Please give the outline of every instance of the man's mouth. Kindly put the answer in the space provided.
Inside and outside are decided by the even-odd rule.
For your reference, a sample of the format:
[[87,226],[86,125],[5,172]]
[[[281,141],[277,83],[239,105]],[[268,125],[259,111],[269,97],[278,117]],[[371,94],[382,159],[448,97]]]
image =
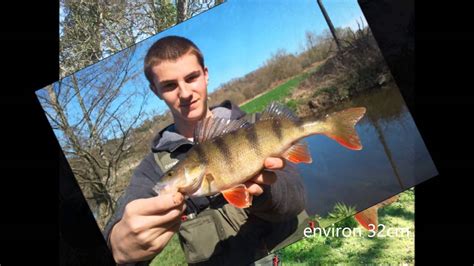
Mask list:
[[193,104],[197,102],[199,99],[197,99],[188,103],[184,103],[180,104],[180,107],[185,108],[189,107]]

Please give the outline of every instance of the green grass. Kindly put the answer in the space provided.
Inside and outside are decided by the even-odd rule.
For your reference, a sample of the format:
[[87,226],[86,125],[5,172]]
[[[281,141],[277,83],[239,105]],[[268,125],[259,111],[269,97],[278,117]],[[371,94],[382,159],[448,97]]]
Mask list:
[[[284,264],[295,266],[304,265],[349,264],[414,264],[414,191],[411,189],[402,193],[398,201],[379,210],[379,223],[385,225],[385,237],[380,237],[368,238],[369,232],[359,227],[362,233],[362,238],[357,235],[349,237],[339,236],[319,236],[306,238],[278,251]],[[184,255],[179,245],[177,235],[175,235],[164,250],[154,259],[150,265],[154,266],[163,265],[186,265]],[[389,228],[409,228],[411,235],[401,234],[399,236],[387,237],[386,233]],[[351,217],[337,223],[339,227],[355,224],[355,220]],[[341,213],[351,212],[351,210],[345,210],[341,207],[334,210]],[[325,224],[330,223],[329,219],[321,223]]]
[[291,91],[295,88],[305,79],[309,76],[309,73],[305,73],[298,75],[284,83],[276,87],[270,91],[256,98],[251,101],[246,103],[239,108],[248,113],[260,112],[269,104],[273,101],[281,101],[287,97]]
[[177,234],[175,234],[167,245],[159,255],[155,257],[153,261],[150,264],[150,266],[167,265],[165,266],[172,265],[187,265],[185,257],[183,252],[180,246],[179,241]]
[[[402,193],[400,199],[396,202],[379,210],[379,224],[385,225],[384,236],[368,237],[369,232],[361,228],[362,236],[354,235],[349,237],[339,236],[318,236],[306,238],[279,251],[282,262],[286,265],[310,265],[335,264],[414,264],[414,191],[411,189]],[[396,228],[409,228],[410,232],[408,237],[406,233],[395,233]],[[393,236],[388,237],[387,233],[390,228]]]

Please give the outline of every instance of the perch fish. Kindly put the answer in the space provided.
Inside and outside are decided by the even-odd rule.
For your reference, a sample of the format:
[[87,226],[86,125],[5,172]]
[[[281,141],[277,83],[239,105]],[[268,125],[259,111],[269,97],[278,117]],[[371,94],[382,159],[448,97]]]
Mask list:
[[185,158],[181,160],[168,171],[163,176],[153,189],[159,194],[172,193],[178,191],[190,197],[215,195],[220,192],[229,203],[240,208],[248,208],[252,202],[252,197],[248,192],[244,183],[262,171],[265,158],[270,157],[281,157],[293,163],[311,163],[312,159],[306,144],[299,140],[311,135],[322,134],[336,141],[341,145],[352,150],[361,150],[362,146],[355,128],[356,123],[365,115],[366,107],[349,108],[320,118],[312,117],[299,118],[286,107],[276,103],[271,103],[262,113],[259,119],[253,124],[244,119],[238,120],[230,120],[218,118],[208,118],[203,120],[198,124],[194,134],[195,145],[188,152]]

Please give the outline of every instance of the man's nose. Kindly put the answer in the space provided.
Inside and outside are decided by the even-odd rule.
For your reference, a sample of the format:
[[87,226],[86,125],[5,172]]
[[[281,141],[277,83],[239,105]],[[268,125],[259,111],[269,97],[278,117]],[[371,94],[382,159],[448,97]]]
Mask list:
[[192,95],[192,91],[190,87],[184,82],[180,84],[179,85],[180,98],[182,98],[186,99],[191,97]]

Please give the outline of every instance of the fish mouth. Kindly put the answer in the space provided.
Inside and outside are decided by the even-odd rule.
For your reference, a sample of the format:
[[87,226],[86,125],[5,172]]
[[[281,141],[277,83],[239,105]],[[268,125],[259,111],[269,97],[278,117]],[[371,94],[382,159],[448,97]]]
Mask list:
[[191,196],[197,196],[197,191],[200,190],[201,184],[200,182],[197,182],[195,183],[185,187],[181,187],[177,190],[180,192],[186,195]]
[[169,185],[165,183],[157,183],[153,188],[153,190],[157,195],[170,194],[171,189],[170,185]]

